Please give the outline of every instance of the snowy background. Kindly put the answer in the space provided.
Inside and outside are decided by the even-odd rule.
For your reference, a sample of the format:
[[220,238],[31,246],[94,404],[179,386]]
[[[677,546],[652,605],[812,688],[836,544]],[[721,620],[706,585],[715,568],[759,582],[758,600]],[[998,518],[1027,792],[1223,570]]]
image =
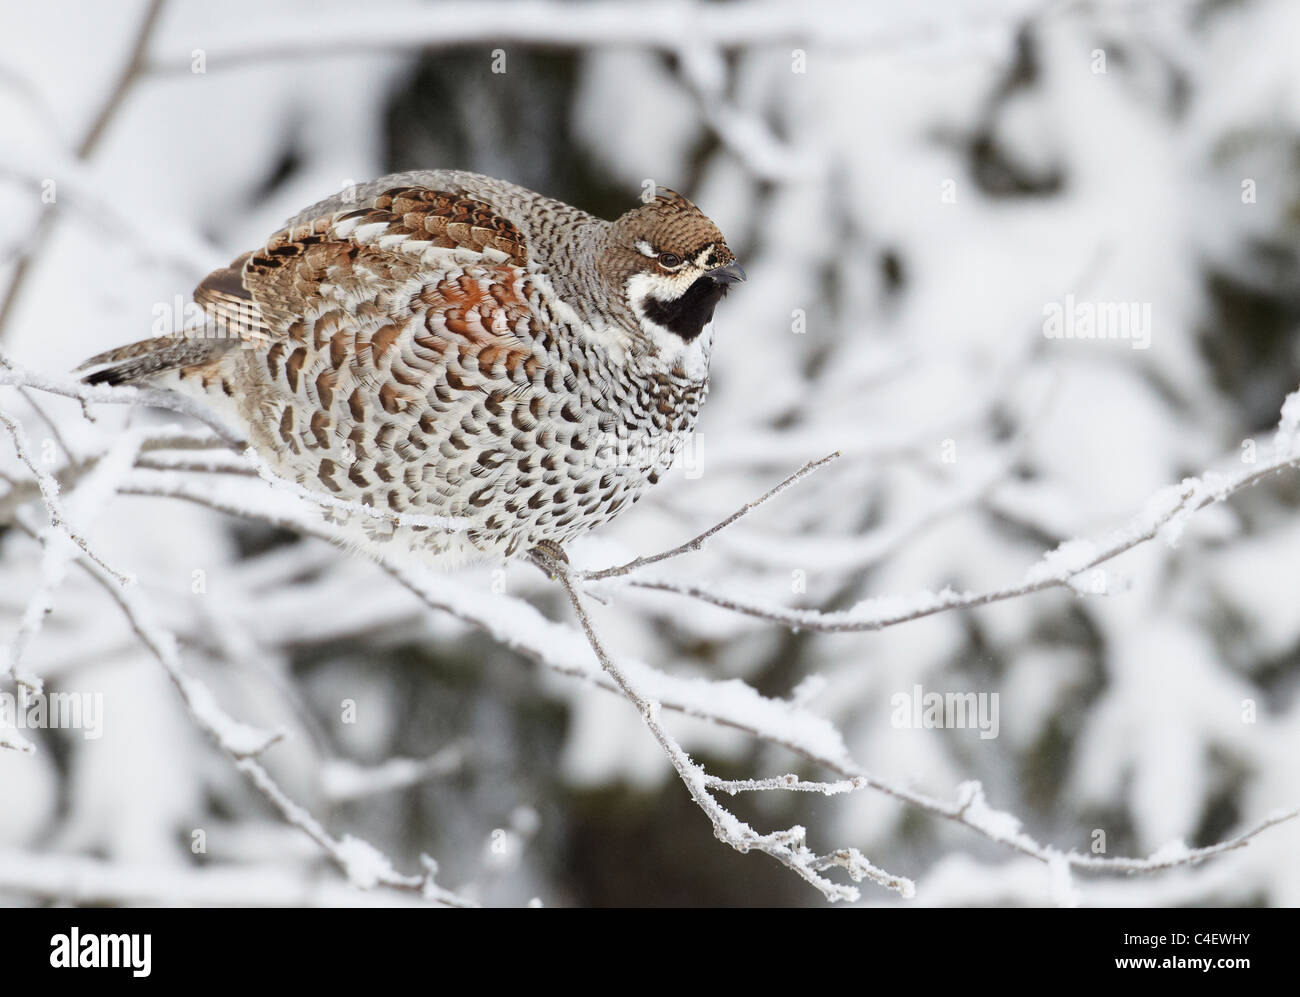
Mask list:
[[[720,308],[712,380],[694,457],[620,520],[569,551],[579,567],[600,568],[686,541],[816,457],[843,454],[694,553],[656,565],[646,576],[767,607],[845,611],[858,621],[911,614],[944,595],[1016,588],[1032,569],[1068,584],[861,632],[814,634],[676,593],[601,582],[591,616],[608,648],[664,706],[663,724],[714,778],[743,781],[793,773],[844,793],[715,792],[719,803],[761,832],[801,825],[814,852],[850,848],[916,887],[914,899],[863,881],[859,904],[1300,905],[1300,821],[1283,822],[1206,861],[1128,877],[1096,867],[1106,858],[1180,860],[1300,805],[1300,475],[1285,468],[1234,491],[1229,484],[1289,452],[1300,404],[1274,440],[1285,397],[1300,386],[1300,5],[1288,0],[1221,2],[652,3],[172,3],[0,5],[0,345],[11,370],[63,383],[86,355],[140,338],[208,271],[261,243],[289,215],[351,182],[406,168],[462,167],[508,178],[611,218],[632,207],[646,179],[684,191],[719,223],[750,277]],[[781,864],[721,843],[630,704],[591,679],[599,673],[559,589],[526,563],[427,575],[424,601],[372,561],[274,524],[266,484],[216,450],[195,461],[149,450],[149,435],[197,431],[175,414],[73,400],[6,385],[0,399],[31,461],[0,435],[0,695],[17,696],[16,679],[101,698],[103,730],[0,730],[0,903],[402,904],[451,899],[497,905],[817,905],[825,898]],[[967,728],[908,729],[897,706],[922,692],[997,694],[997,737]],[[1129,303],[1149,318],[1149,341],[1051,338],[1047,315]],[[129,584],[126,606],[54,531],[33,484],[38,471],[61,480],[68,524]],[[1156,536],[1079,574],[1116,530]],[[249,763],[320,824],[275,808]],[[1177,495],[1222,497],[1194,515],[1165,516]],[[420,897],[421,856],[447,892]]]

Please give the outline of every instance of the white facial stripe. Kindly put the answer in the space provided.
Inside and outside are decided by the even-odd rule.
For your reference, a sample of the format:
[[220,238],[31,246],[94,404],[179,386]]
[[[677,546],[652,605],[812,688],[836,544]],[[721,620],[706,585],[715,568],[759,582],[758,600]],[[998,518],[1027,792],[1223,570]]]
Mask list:
[[[689,263],[701,269],[709,269],[718,264],[718,258],[715,244],[710,244],[700,251],[693,257],[684,258],[682,264],[670,270],[675,271]],[[642,239],[635,243],[636,250],[648,258],[655,259],[660,255],[648,241]]]
[[688,271],[684,265],[673,270],[658,268],[631,276],[627,281],[628,296],[639,316],[642,304],[647,297],[652,296],[662,301],[670,301],[680,297],[687,292],[699,275]]
[[652,296],[662,300],[670,300],[685,292],[694,279],[690,276],[654,274],[636,274],[629,278],[627,284],[628,298],[642,331],[653,345],[659,361],[667,367],[679,365],[687,369],[692,378],[702,378],[707,375],[709,347],[712,340],[712,322],[700,334],[687,344],[681,337],[648,318],[645,313],[645,298]]

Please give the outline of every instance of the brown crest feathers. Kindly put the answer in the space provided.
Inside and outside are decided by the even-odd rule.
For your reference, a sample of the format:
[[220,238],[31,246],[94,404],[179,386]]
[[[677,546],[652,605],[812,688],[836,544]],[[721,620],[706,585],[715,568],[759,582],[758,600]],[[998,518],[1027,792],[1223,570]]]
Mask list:
[[698,212],[696,205],[687,198],[676,191],[662,185],[657,185],[654,202],[668,208],[680,211]]
[[646,240],[658,251],[673,252],[683,256],[691,256],[710,244],[725,248],[725,241],[719,229],[693,202],[669,188],[659,186],[654,199],[624,214],[614,225],[613,236],[629,249],[639,240]]

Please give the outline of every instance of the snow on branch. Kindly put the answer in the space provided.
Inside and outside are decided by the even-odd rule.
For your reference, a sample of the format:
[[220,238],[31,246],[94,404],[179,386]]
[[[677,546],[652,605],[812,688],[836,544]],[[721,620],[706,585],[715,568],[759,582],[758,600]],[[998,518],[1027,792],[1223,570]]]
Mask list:
[[[873,790],[962,826],[1048,866],[1057,896],[1068,902],[1070,870],[1145,873],[1196,863],[1242,846],[1272,826],[1296,818],[1298,811],[1281,812],[1216,845],[1192,850],[1175,841],[1146,858],[1102,858],[1061,851],[1026,836],[1016,816],[990,808],[978,783],[962,784],[954,801],[943,801],[873,775],[853,760],[834,725],[797,703],[771,699],[740,682],[677,678],[635,661],[614,659],[596,630],[584,602],[585,585],[659,586],[638,576],[642,568],[701,549],[710,538],[839,456],[833,453],[802,468],[706,531],[669,550],[600,571],[578,571],[546,550],[530,556],[564,591],[580,629],[549,620],[528,602],[511,596],[471,591],[441,575],[375,552],[379,566],[430,607],[449,614],[555,672],[592,681],[631,702],[719,839],[737,850],[767,853],[833,901],[857,899],[858,890],[825,874],[839,868],[853,883],[866,880],[911,897],[914,883],[876,867],[855,847],[816,852],[802,826],[760,833],[720,805],[717,793],[799,791],[835,794]],[[875,600],[840,614],[758,607],[701,589],[703,601],[787,625],[830,632],[874,630],[951,609],[968,608],[1070,584],[1080,573],[1160,535],[1174,541],[1189,515],[1299,461],[1300,401],[1300,391],[1287,399],[1270,461],[1235,474],[1206,474],[1159,493],[1131,523],[1095,544],[1072,540],[1045,556],[1017,586],[977,595],[946,592],[890,602]],[[299,496],[261,481],[267,470],[244,456],[236,463],[210,460],[213,439],[242,449],[238,435],[196,413],[214,431],[210,438],[170,431],[149,437],[137,432],[93,457],[76,458],[92,467],[81,486],[94,496],[110,493],[173,497],[331,542],[344,540],[328,523],[304,509]],[[400,874],[374,846],[353,837],[334,838],[310,813],[288,798],[257,759],[278,735],[256,730],[226,715],[206,687],[184,672],[174,636],[159,627],[137,589],[75,541],[68,555],[110,593],[136,633],[171,678],[192,718],[290,824],[305,832],[356,886],[386,886],[442,903],[462,905],[470,902],[433,884],[431,871],[422,876]],[[692,759],[662,721],[666,709],[746,732],[765,743],[785,748],[832,775],[832,781],[803,781],[796,775],[720,781]],[[166,392],[89,388],[12,369],[0,371],[0,382],[94,402],[149,404]],[[65,522],[56,478],[40,470],[28,455],[23,464],[38,482],[30,497],[42,501],[50,524]],[[440,760],[399,765],[383,776],[394,785],[409,784],[459,762],[455,752]],[[157,453],[169,445],[193,444],[196,463],[158,461]],[[0,413],[20,456],[29,450],[17,420]],[[664,588],[693,596],[693,587],[669,582]],[[35,538],[42,532],[15,516],[15,523]],[[353,784],[341,795],[356,797]]]
[[856,883],[865,878],[909,898],[915,896],[915,885],[908,879],[890,874],[867,861],[856,849],[840,849],[826,855],[818,855],[806,845],[806,829],[799,825],[782,831],[759,833],[720,805],[709,791],[707,772],[693,761],[660,722],[660,704],[646,697],[609,655],[596,633],[566,562],[538,550],[533,556],[536,563],[558,581],[565,591],[590,645],[602,667],[623,694],[636,708],[643,722],[662,748],[696,804],[710,819],[716,837],[741,853],[756,850],[773,857],[819,890],[828,901],[856,901],[859,897],[857,889],[836,882],[820,874],[826,869],[842,867]]
[[91,386],[78,381],[48,377],[26,369],[6,358],[0,371],[0,386],[20,386],[78,400],[84,405],[90,403],[122,404],[165,409],[194,419],[207,426],[230,447],[241,450],[248,446],[244,436],[229,427],[206,407],[195,400],[171,391],[161,389],[126,386]]
[[[1035,6],[1050,7],[1047,3],[972,11],[955,23],[942,24],[924,17],[902,18],[877,15],[864,4],[851,16],[814,17],[802,6],[771,0],[750,0],[721,6],[677,0],[653,0],[639,5],[633,18],[625,4],[611,0],[584,4],[579,18],[568,5],[530,0],[508,0],[487,4],[462,1],[427,7],[402,6],[400,16],[358,18],[344,11],[324,9],[314,14],[309,31],[301,19],[285,14],[260,17],[257,33],[215,27],[205,35],[203,48],[209,71],[269,60],[314,58],[347,53],[409,51],[484,44],[578,48],[632,46],[678,51],[683,38],[729,50],[760,46],[816,48],[834,52],[886,50],[965,37],[977,42],[985,32],[1007,32]],[[151,73],[190,73],[192,41],[188,36],[183,44],[155,44],[147,65]]]
[[429,901],[452,906],[475,906],[472,902],[435,884],[436,865],[428,860],[426,874],[418,876],[397,873],[389,859],[368,842],[350,835],[336,840],[310,812],[288,796],[257,758],[283,738],[283,731],[265,732],[235,719],[225,712],[207,686],[184,670],[175,636],[157,624],[150,607],[133,585],[119,585],[112,570],[82,554],[77,557],[78,563],[116,602],[139,639],[165,671],[197,726],[229,757],[239,771],[273,805],[287,823],[302,830],[342,870],[350,884],[362,890],[382,886],[416,894]]
[[[6,671],[17,686],[31,693],[41,692],[40,678],[21,670],[21,661],[24,651],[53,608],[53,592],[63,581],[69,563],[79,551],[109,575],[116,584],[124,584],[127,579],[113,571],[92,548],[84,536],[70,525],[70,517],[61,498],[59,483],[49,473],[38,466],[31,454],[31,446],[18,422],[0,410],[0,422],[9,434],[18,458],[34,476],[46,511],[47,525],[34,534],[44,548],[39,580],[34,588],[15,634],[8,647]],[[129,434],[119,438],[101,467],[103,471],[115,465],[122,471],[133,462],[139,439]],[[78,503],[87,515],[99,507],[100,503],[89,501]],[[105,489],[89,483],[87,487],[98,498]],[[11,745],[27,751],[31,747],[21,738]]]
[[[154,864],[117,862],[84,856],[0,849],[0,890],[64,904],[105,905],[184,905],[297,907],[302,906],[338,907],[358,903],[360,890],[350,883],[324,878],[312,872],[294,872],[272,862],[215,865],[202,867],[160,867]],[[399,903],[421,904],[420,897],[397,894],[391,898]]]
[[[1287,396],[1270,460],[1229,473],[1210,471],[1159,491],[1130,522],[1098,541],[1068,540],[1043,555],[1019,583],[982,593],[961,592],[948,588],[902,596],[879,597],[865,600],[845,611],[829,613],[811,609],[797,609],[749,600],[703,585],[653,577],[626,577],[640,568],[694,550],[699,538],[659,554],[641,558],[619,567],[578,573],[585,582],[621,578],[624,586],[679,594],[727,610],[802,631],[841,633],[876,631],[952,610],[971,609],[1063,586],[1087,595],[1089,588],[1078,583],[1079,576],[1150,540],[1161,537],[1176,545],[1190,516],[1270,476],[1300,464],[1296,422],[1300,415],[1300,391]],[[769,496],[765,496],[724,523],[728,524]],[[815,465],[809,465],[797,473],[800,477]],[[701,536],[711,536],[721,525]]]

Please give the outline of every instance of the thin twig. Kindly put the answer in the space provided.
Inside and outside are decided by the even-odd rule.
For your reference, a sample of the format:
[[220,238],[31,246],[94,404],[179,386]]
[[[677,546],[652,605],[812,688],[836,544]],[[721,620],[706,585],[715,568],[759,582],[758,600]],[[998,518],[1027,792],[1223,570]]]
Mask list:
[[0,385],[25,386],[90,403],[138,405],[169,410],[204,423],[231,448],[242,452],[249,445],[244,435],[232,429],[199,402],[179,393],[163,389],[126,386],[92,386],[79,381],[69,381],[46,377],[24,368],[9,360],[0,371]]
[[597,635],[567,564],[545,552],[533,552],[533,560],[556,579],[566,593],[588,642],[602,667],[622,693],[637,709],[644,723],[664,751],[696,804],[711,820],[716,838],[743,853],[755,849],[773,857],[819,890],[829,901],[855,901],[859,895],[856,888],[845,886],[818,874],[829,867],[844,867],[855,881],[867,878],[906,897],[914,895],[915,885],[908,879],[890,874],[869,863],[856,849],[842,849],[820,857],[807,847],[805,829],[799,826],[783,831],[760,834],[722,807],[709,792],[707,774],[668,733],[659,720],[660,705],[644,696],[632,683],[608,653]]
[[841,457],[839,450],[826,456],[809,462],[758,498],[747,503],[727,517],[702,533],[674,548],[652,555],[636,558],[622,565],[594,571],[574,571],[573,576],[584,581],[594,581],[626,575],[643,567],[687,553],[700,550],[708,540],[766,502],[822,467]]
[[355,800],[408,788],[426,781],[446,776],[462,770],[465,766],[468,744],[458,742],[447,746],[427,758],[391,757],[374,766],[362,766],[350,761],[339,759],[326,762],[321,775],[322,788],[328,799],[335,803]]
[[[686,34],[695,42],[733,51],[748,48],[799,48],[828,53],[854,53],[913,51],[938,43],[949,53],[955,37],[978,38],[993,28],[1007,29],[1024,16],[1023,5],[977,5],[964,17],[892,22],[840,17],[812,17],[800,6],[766,1],[688,5],[673,0],[650,0],[638,6],[638,18],[629,21],[626,4],[608,0],[586,3],[581,17],[561,16],[564,6],[517,0],[487,5],[461,1],[426,8],[415,4],[399,21],[380,17],[363,22],[323,7],[309,34],[290,16],[260,19],[256,35],[230,26],[223,35],[207,32],[207,70],[212,72],[264,62],[324,58],[362,53],[401,53],[480,45],[521,46],[568,49],[624,47],[677,52]],[[157,52],[150,61],[149,71],[165,75],[192,72],[187,49]],[[1140,9],[1160,0],[1130,0],[1125,9]],[[1070,7],[1088,0],[1071,0]]]
[[280,813],[286,821],[311,838],[354,884],[366,888],[377,885],[412,893],[448,906],[471,907],[478,905],[435,884],[430,871],[419,877],[396,872],[387,858],[370,844],[349,835],[336,840],[310,812],[290,798],[256,758],[280,739],[280,733],[267,734],[229,718],[206,687],[183,669],[175,636],[159,627],[131,588],[113,584],[113,575],[101,565],[82,555],[76,562],[114,599],[139,639],[162,666],[198,727],[227,755],[242,774]]
[[[762,836],[740,823],[714,800],[708,791],[737,792],[763,788],[808,790],[828,793],[872,789],[956,823],[1041,862],[1084,870],[1144,873],[1192,863],[1240,847],[1264,830],[1295,817],[1296,811],[1275,815],[1232,838],[1203,849],[1167,848],[1147,858],[1105,858],[1067,853],[1042,845],[1022,833],[1011,815],[990,810],[977,783],[964,784],[956,802],[945,802],[869,774],[849,758],[838,736],[810,738],[807,724],[785,727],[786,734],[753,720],[755,702],[737,713],[729,711],[727,702],[706,701],[692,694],[675,703],[664,695],[652,700],[626,679],[628,674],[614,663],[596,637],[575,585],[577,573],[549,561],[541,566],[560,579],[583,625],[583,631],[603,670],[594,677],[597,684],[628,697],[669,744],[661,743],[695,800],[705,799],[704,808],[722,838],[734,847],[766,851],[824,890],[827,885],[845,899],[852,891],[819,875],[825,869],[844,866],[854,878],[870,878],[898,888],[903,881],[878,870],[851,848],[816,857],[806,846],[802,827]],[[666,733],[657,718],[661,706],[746,732],[767,743],[785,748],[841,778],[839,783],[801,783],[792,775],[769,780],[718,781],[702,771]],[[1149,539],[1192,512],[1290,464],[1295,458],[1285,455],[1256,470],[1217,482],[1189,478],[1170,507],[1141,530],[1131,530],[1099,554],[1084,559],[1072,558],[1064,548],[1053,553],[1038,567],[1044,574],[1027,585],[1065,584],[1081,571]],[[568,661],[549,636],[545,647],[491,622],[502,613],[482,614],[456,590],[438,587],[438,595],[397,566],[381,560],[381,566],[431,606],[451,613],[559,673],[593,678],[587,666]],[[118,489],[121,493],[162,495],[186,499],[235,515],[254,518],[294,531],[331,540],[339,539],[324,525],[239,506],[217,498],[173,475],[146,484],[128,480]],[[337,842],[342,860],[353,868],[375,866],[367,845]],[[513,599],[517,608],[503,607],[507,616],[534,609]],[[789,704],[780,704],[783,716],[791,716]],[[652,672],[660,683],[669,678]],[[292,820],[294,811],[280,807]],[[493,596],[494,607],[505,597]],[[415,877],[405,877],[407,889]]]
[[[1121,531],[1092,556],[1057,567],[1052,564],[1056,556],[1068,552],[1071,541],[1048,553],[1029,573],[1029,581],[981,593],[959,592],[950,589],[909,597],[869,600],[848,611],[831,613],[759,603],[700,586],[663,579],[633,577],[622,583],[632,587],[681,595],[730,611],[788,627],[793,630],[826,633],[872,632],[953,610],[975,608],[1059,587],[1071,587],[1077,577],[1156,537],[1164,528],[1275,473],[1300,464],[1300,455],[1289,453],[1258,468],[1207,489],[1203,479],[1190,479],[1182,485],[1179,501],[1144,527]],[[901,603],[907,607],[890,612],[889,607]]]
[[[130,55],[109,95],[98,111],[76,149],[77,159],[86,160],[92,155],[113,119],[124,103],[128,92],[145,71],[149,45],[160,18],[166,0],[151,0],[134,40]],[[0,303],[0,338],[4,334],[7,324],[34,262],[40,255],[52,229],[55,209],[52,205],[43,210],[18,257],[7,289]]]
[[258,470],[242,461],[201,460],[182,454],[164,453],[166,454],[142,455],[137,459],[135,466],[141,469],[163,471],[181,471],[193,473],[227,474],[258,478]]
[[[801,726],[784,734],[754,722],[752,704],[739,712],[732,712],[727,701],[659,695],[657,701],[661,707],[742,732],[768,744],[785,749],[859,788],[869,788],[962,826],[1022,854],[1045,863],[1061,859],[1062,853],[1020,834],[1010,837],[1001,834],[995,823],[976,820],[979,812],[964,801],[950,803],[869,773],[850,758],[838,741],[833,751],[807,736]],[[469,608],[460,589],[439,588],[438,596],[401,566],[384,559],[379,565],[432,609],[444,612],[492,636],[496,641],[560,675],[582,678],[616,694],[622,690],[608,674],[591,672],[576,662],[570,662],[554,636],[536,644],[498,626],[493,620],[501,613],[487,614]],[[248,517],[249,510],[213,497],[179,480],[149,485],[127,482],[122,493],[185,499],[236,517]],[[1083,870],[1136,872],[1153,871],[1150,859],[1085,856],[1070,854],[1063,855],[1069,867]],[[332,542],[335,538],[324,526],[312,526],[265,511],[255,518],[278,527]],[[507,596],[493,596],[490,606],[494,609],[505,599],[509,602],[500,612],[514,617],[535,612],[530,605]],[[1246,839],[1272,826],[1271,822],[1246,832]],[[784,717],[791,716],[788,704],[778,704]],[[1195,855],[1190,855],[1178,865],[1198,861]]]
[[869,787],[869,782],[861,778],[846,779],[835,782],[821,782],[801,779],[797,774],[790,773],[785,775],[762,779],[727,780],[711,776],[707,777],[707,783],[710,788],[733,795],[744,792],[783,790],[788,791],[818,793],[824,795],[838,795],[852,792]]
[[59,497],[59,484],[53,476],[39,468],[29,451],[30,445],[20,425],[0,409],[0,421],[10,436],[18,457],[30,470],[38,485],[49,515],[50,526],[78,547],[121,584],[125,584],[127,579],[113,571],[91,548],[87,540],[70,525]]
[[[17,390],[41,420],[48,426],[51,436],[67,459],[72,459],[71,450],[62,435],[57,423],[47,412],[35,395],[32,389],[25,386],[18,386]],[[7,357],[0,355],[0,366],[12,370],[12,365]]]

